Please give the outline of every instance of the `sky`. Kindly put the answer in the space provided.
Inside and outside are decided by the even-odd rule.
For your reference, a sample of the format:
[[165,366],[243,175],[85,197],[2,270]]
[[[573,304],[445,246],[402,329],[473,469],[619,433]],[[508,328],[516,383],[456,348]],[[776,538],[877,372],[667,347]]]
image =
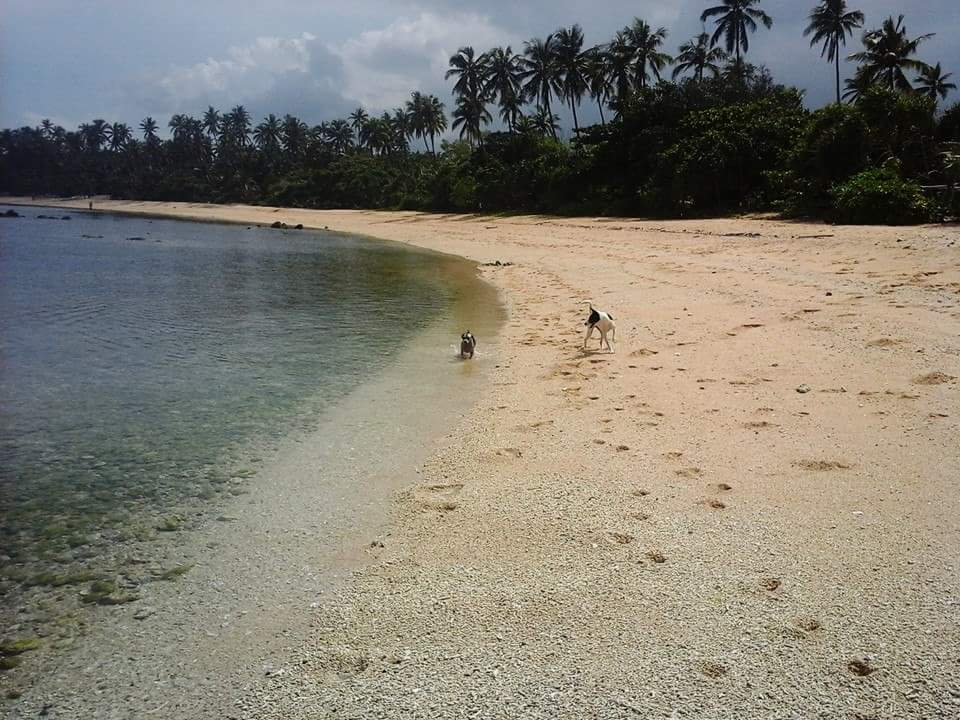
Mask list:
[[[452,110],[451,82],[444,80],[449,58],[462,45],[473,45],[478,52],[502,44],[522,52],[523,41],[579,22],[589,44],[603,43],[636,16],[668,29],[667,53],[702,30],[700,14],[711,0],[553,0],[546,2],[439,0],[150,0],[0,0],[0,127],[36,125],[45,117],[69,129],[95,118],[125,122],[135,128],[144,117],[153,116],[163,128],[173,113],[202,114],[209,104],[224,111],[237,104],[245,105],[257,122],[268,113],[296,115],[310,124],[345,116],[360,105],[373,114],[401,105],[414,90],[436,94]],[[801,34],[814,0],[764,0],[761,5],[774,19],[774,27],[751,36],[748,60],[769,66],[776,80],[805,90],[807,104],[814,108],[829,102],[834,91],[832,69]],[[919,59],[941,63],[960,85],[960,0],[849,0],[849,5],[866,13],[866,29],[877,27],[887,15],[904,13],[909,36],[937,33],[920,48]],[[581,115],[584,122],[596,121],[596,108],[587,102]],[[859,34],[848,44],[848,53],[860,48]],[[849,63],[841,71],[853,74]]]

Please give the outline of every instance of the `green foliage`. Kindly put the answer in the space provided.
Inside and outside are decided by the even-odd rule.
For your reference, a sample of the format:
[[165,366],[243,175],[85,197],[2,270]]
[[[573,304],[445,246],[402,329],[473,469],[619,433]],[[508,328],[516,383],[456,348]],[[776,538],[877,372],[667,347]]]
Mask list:
[[944,111],[939,119],[937,126],[937,139],[946,142],[960,142],[960,102],[957,102]]
[[840,222],[856,224],[880,224],[899,225],[924,222],[932,220],[933,210],[916,183],[904,180],[888,168],[874,168],[860,173],[833,188],[832,193],[835,200],[835,219]]

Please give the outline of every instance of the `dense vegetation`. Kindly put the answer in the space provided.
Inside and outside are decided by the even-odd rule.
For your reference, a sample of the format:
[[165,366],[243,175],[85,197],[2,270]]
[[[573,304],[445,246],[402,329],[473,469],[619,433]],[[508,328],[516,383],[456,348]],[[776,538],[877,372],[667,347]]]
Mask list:
[[[527,42],[521,54],[506,46],[479,53],[466,46],[449,60],[455,105],[449,124],[460,140],[438,142],[449,127],[444,105],[437,97],[414,92],[404,107],[372,117],[361,107],[349,117],[310,127],[296,117],[268,115],[256,127],[242,105],[223,114],[211,107],[199,118],[177,114],[169,120],[170,139],[159,138],[157,121],[148,117],[139,124],[140,140],[127,124],[95,120],[72,132],[51,123],[0,132],[0,190],[16,194],[93,195],[162,200],[258,203],[322,208],[345,207],[688,216],[768,209],[853,222],[914,222],[960,215],[955,187],[960,181],[960,103],[938,113],[937,103],[956,87],[940,66],[926,64],[915,57],[928,35],[910,38],[901,15],[862,35],[862,49],[847,58],[858,63],[854,76],[841,87],[841,48],[866,19],[843,0],[822,0],[812,12],[805,33],[834,67],[837,102],[813,113],[804,107],[802,91],[778,85],[766,69],[747,63],[750,34],[774,23],[755,0],[724,0],[702,14],[715,28],[681,44],[674,58],[664,51],[669,32],[636,19],[604,45],[586,48],[578,25]],[[581,102],[596,103],[602,123],[580,127]],[[561,140],[557,104],[570,108],[573,124],[570,140]],[[495,111],[501,130],[489,131]]]

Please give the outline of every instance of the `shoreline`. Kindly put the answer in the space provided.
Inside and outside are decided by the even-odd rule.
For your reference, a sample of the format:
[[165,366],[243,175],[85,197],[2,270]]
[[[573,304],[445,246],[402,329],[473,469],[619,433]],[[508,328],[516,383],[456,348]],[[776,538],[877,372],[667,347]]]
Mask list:
[[[418,245],[483,262],[512,262],[482,269],[510,307],[495,369],[472,409],[395,498],[391,541],[373,563],[352,574],[335,597],[318,601],[308,642],[288,650],[243,709],[242,718],[310,718],[334,712],[347,717],[670,717],[894,716],[908,718],[948,716],[960,707],[960,494],[960,398],[960,228],[846,227],[766,220],[647,221],[605,218],[492,217],[377,211],[316,211],[175,203],[110,203],[111,212],[149,208],[165,216],[296,222]],[[614,354],[580,351],[585,300],[614,314],[619,338]]]

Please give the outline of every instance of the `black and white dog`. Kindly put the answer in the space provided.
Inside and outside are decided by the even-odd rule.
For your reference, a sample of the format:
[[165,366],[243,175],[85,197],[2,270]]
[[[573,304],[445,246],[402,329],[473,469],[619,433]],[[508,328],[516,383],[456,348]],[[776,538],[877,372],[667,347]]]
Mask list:
[[461,335],[460,352],[460,359],[473,358],[477,343],[476,339],[469,330],[468,330]]
[[595,328],[599,330],[600,334],[600,349],[602,349],[605,342],[609,351],[614,352],[607,334],[612,332],[612,339],[616,340],[616,327],[612,316],[608,313],[603,311],[599,311],[593,308],[592,304],[589,304],[590,315],[585,323],[588,328],[584,341],[583,347],[586,348],[587,342],[592,335]]

